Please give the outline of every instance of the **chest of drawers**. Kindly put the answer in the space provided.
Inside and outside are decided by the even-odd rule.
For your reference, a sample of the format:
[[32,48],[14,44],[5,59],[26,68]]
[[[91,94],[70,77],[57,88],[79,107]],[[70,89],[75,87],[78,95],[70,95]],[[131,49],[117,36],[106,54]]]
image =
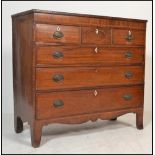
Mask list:
[[38,148],[41,138],[42,127],[50,123],[65,123],[70,124],[83,123],[90,120],[95,121],[98,119],[103,119],[116,120],[117,117],[127,113],[136,113],[136,125],[138,129],[143,129],[143,112],[144,90],[144,76],[145,54],[145,42],[146,20],[131,19],[108,17],[57,12],[36,10],[31,10],[13,15],[12,14],[13,46],[13,75],[14,97],[14,122],[16,134],[23,131],[23,122],[28,122],[30,126],[32,146]]

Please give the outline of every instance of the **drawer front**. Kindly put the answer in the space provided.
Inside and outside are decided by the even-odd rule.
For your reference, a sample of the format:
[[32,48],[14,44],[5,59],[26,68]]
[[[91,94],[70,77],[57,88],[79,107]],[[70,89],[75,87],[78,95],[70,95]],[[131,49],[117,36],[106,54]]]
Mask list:
[[37,68],[36,71],[36,89],[39,90],[45,90],[52,89],[50,90],[60,89],[65,88],[63,89],[70,88],[76,88],[87,87],[102,86],[115,85],[119,85],[136,84],[143,83],[143,66],[118,67],[114,66],[112,67],[83,67],[53,68]]
[[111,32],[109,28],[103,28],[87,27],[82,27],[82,43],[85,44],[103,44],[101,45],[111,44]]
[[142,106],[143,102],[143,87],[141,86],[138,86],[134,87],[130,87],[112,88],[91,90],[71,91],[60,92],[46,93],[42,93],[36,94],[36,115],[37,119],[55,118],[67,116],[77,115],[91,113],[121,109],[139,107],[137,106]]
[[53,46],[49,47],[38,47],[37,52],[37,64],[40,65],[80,65],[89,64],[94,65],[101,64],[106,65],[113,64],[125,64],[142,63],[144,60],[144,49],[142,48],[111,48],[91,47],[86,47],[66,46]]
[[112,32],[112,40],[113,44],[118,45],[140,45],[144,46],[145,44],[145,31],[141,30],[131,30],[125,29],[127,30],[119,29],[113,29]]
[[55,43],[72,43],[79,44],[81,39],[81,35],[79,34],[81,34],[80,27],[72,26],[53,25],[41,24],[36,24],[36,28],[35,37],[36,41],[41,42],[52,43],[50,42]]

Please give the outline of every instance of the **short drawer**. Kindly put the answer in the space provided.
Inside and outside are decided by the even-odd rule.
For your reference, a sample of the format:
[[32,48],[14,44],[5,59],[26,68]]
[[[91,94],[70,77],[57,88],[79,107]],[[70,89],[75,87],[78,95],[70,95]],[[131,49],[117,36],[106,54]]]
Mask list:
[[43,47],[38,47],[37,50],[37,55],[36,62],[37,60],[37,65],[49,65],[53,66],[58,65],[58,66],[67,65],[88,65],[86,64],[93,65],[107,65],[124,64],[128,64],[143,63],[144,59],[144,49],[142,48],[106,48],[95,46],[97,47],[88,47],[68,46],[45,46]]
[[54,43],[72,43],[79,44],[81,39],[81,32],[80,27],[72,26],[55,25],[41,24],[36,24],[35,36],[35,40],[39,42]]
[[75,115],[85,114],[106,111],[116,110],[121,109],[138,107],[143,105],[143,87],[141,86],[137,86],[135,87],[129,87],[111,88],[87,90],[73,91],[56,92],[50,93],[37,93],[36,96],[36,115],[37,119],[56,118]]
[[136,30],[124,29],[126,30],[122,29],[113,29],[112,32],[112,43],[116,45],[139,45],[144,46],[145,44],[145,31],[143,30]]
[[112,67],[76,67],[56,68],[37,68],[36,71],[36,90],[45,90],[52,89],[50,90],[61,89],[74,88],[89,87],[100,86],[119,85],[136,84],[143,83],[143,66],[136,66],[124,67],[114,66]]
[[106,45],[111,44],[111,32],[109,28],[103,28],[99,27],[101,28],[95,27],[82,27],[82,43],[85,44],[99,44]]

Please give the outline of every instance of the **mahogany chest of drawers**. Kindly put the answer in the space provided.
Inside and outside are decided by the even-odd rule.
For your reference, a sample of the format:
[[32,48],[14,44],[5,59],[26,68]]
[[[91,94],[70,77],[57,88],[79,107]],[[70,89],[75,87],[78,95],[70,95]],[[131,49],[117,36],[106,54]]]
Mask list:
[[14,121],[16,134],[23,131],[23,122],[28,122],[30,126],[32,146],[38,148],[41,138],[42,127],[50,123],[66,123],[70,124],[83,123],[90,120],[95,121],[98,119],[103,119],[116,120],[117,117],[127,113],[136,113],[136,125],[138,129],[143,129],[143,112],[144,90],[144,75],[145,53],[145,46],[146,20],[130,19],[109,17],[57,12],[36,10],[31,10],[13,15],[12,14],[13,48],[13,75],[14,97]]

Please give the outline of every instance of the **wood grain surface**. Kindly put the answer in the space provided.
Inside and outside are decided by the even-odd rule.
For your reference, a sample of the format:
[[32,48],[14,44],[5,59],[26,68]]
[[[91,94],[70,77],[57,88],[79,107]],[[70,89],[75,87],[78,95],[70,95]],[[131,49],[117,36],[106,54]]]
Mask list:
[[[72,91],[59,92],[47,93],[38,93],[36,96],[36,106],[37,116],[36,114],[37,119],[57,118],[67,116],[77,115],[91,113],[107,111],[124,109],[127,108],[131,108],[138,107],[143,105],[143,86],[137,86],[135,87],[125,87],[117,88],[97,89],[88,90]],[[61,107],[56,108],[53,104],[55,100],[61,100],[65,104]],[[122,97],[125,95],[132,95],[132,99],[128,100],[126,100]]]
[[[36,71],[36,90],[46,90],[50,89],[59,90],[65,88],[78,88],[85,87],[106,86],[111,85],[115,86],[127,84],[139,84],[144,82],[143,72],[143,68],[142,66],[138,66],[122,67],[114,66],[112,67],[80,67],[60,68],[37,68]],[[54,75],[62,75],[65,79],[58,82],[55,82],[53,79]],[[126,78],[125,75],[127,72],[130,72],[134,75],[130,78]]]
[[[144,62],[144,48],[132,48],[134,47],[128,48],[109,48],[97,46],[91,47],[70,46],[42,46],[37,48],[36,60],[37,66],[53,66],[76,65],[91,65],[89,66],[96,65],[106,65],[104,66],[111,65],[117,65],[121,64],[124,65],[139,64]],[[57,58],[56,59],[53,55],[57,52],[58,52],[62,54],[64,56]],[[126,56],[128,52],[132,54],[131,58]]]

